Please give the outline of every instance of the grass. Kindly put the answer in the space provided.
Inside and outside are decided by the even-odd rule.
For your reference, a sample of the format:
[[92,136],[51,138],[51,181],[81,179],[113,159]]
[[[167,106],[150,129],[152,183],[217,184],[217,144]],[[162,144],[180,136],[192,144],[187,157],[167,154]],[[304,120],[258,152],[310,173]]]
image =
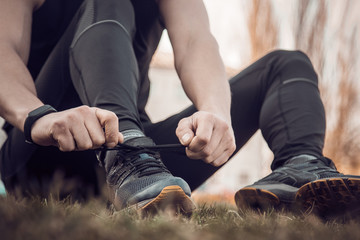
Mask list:
[[271,211],[260,213],[248,210],[239,212],[232,206],[221,204],[201,204],[191,217],[160,215],[150,218],[142,218],[134,211],[122,212],[114,212],[109,209],[104,201],[95,199],[85,204],[72,204],[66,201],[59,201],[53,200],[41,201],[37,199],[27,200],[16,200],[10,196],[0,198],[0,239],[55,239],[73,240],[80,239],[138,239],[199,239],[203,240],[212,239],[300,239],[360,239],[359,220],[351,220],[344,223],[337,221],[331,221],[325,222],[312,215],[304,216],[295,215],[287,212]]

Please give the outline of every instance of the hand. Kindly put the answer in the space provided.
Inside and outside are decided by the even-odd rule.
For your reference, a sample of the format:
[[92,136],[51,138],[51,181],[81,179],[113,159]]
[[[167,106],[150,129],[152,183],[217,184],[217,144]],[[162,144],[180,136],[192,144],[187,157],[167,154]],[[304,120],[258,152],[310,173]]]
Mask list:
[[109,147],[113,147],[119,143],[123,142],[123,137],[118,128],[118,117],[112,112],[94,107],[82,106],[64,111],[46,115],[37,120],[32,127],[31,136],[35,143],[44,146],[57,146],[62,151],[86,150],[98,148],[104,144]]
[[180,121],[176,130],[176,134],[182,144],[187,147],[186,149],[186,153],[189,158],[196,159],[201,159],[206,162],[215,166],[220,166],[226,162],[235,150],[236,148],[233,131],[230,124],[218,116],[209,112],[199,111],[189,117],[185,118]]

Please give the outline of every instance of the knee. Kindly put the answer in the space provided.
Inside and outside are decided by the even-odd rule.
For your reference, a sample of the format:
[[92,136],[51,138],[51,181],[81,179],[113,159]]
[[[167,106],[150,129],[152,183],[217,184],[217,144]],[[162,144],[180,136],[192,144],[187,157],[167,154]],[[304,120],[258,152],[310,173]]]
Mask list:
[[291,50],[293,51],[285,50],[276,50],[271,52],[267,55],[271,58],[275,60],[274,62],[276,62],[286,64],[296,61],[297,62],[305,62],[311,65],[311,62],[308,56],[303,52],[299,50]]
[[132,37],[135,32],[135,12],[132,4],[130,0],[121,0],[123,1],[115,0],[88,0],[86,2],[84,12],[83,10],[82,22],[85,23],[83,27],[86,27],[93,24],[105,24],[108,22],[115,22],[121,26],[122,26],[125,31]]
[[101,14],[100,16],[98,12],[99,20],[99,21],[104,20],[112,20],[116,21],[124,27],[130,35],[134,34],[135,30],[135,12],[132,4],[130,0],[121,0],[123,1],[115,0],[108,0],[106,1],[102,0],[98,0],[99,10],[102,10],[102,16]]
[[307,78],[317,84],[317,75],[311,62],[309,58],[306,54],[301,51],[295,51],[277,50],[267,54],[270,59],[269,62],[273,73],[277,74],[282,76],[283,80],[294,78]]

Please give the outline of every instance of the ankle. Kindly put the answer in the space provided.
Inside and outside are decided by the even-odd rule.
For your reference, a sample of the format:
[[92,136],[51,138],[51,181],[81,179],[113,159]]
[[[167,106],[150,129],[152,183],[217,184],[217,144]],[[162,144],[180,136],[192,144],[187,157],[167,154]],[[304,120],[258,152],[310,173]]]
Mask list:
[[291,158],[290,161],[299,159],[306,160],[314,160],[319,158],[309,154],[299,154],[301,155],[297,155]]

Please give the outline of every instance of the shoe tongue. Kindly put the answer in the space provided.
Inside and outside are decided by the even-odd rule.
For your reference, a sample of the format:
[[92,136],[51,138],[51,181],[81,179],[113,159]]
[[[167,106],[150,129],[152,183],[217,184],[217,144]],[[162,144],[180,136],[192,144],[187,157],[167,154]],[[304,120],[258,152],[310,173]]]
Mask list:
[[303,164],[309,162],[318,163],[316,164],[322,165],[336,169],[335,165],[334,164],[330,159],[323,157],[318,158],[314,156],[305,154],[297,156],[296,156],[285,162],[285,166],[287,164]]
[[314,160],[318,159],[314,156],[303,154],[301,155],[299,155],[292,158],[285,162],[287,163],[284,164],[298,164],[311,161]]
[[130,139],[125,142],[124,143],[124,144],[135,147],[146,146],[154,146],[155,144],[151,138],[145,137],[137,137],[139,138],[134,138]]
[[[137,138],[129,139],[128,141],[124,142],[124,144],[135,147],[144,146],[154,146],[155,144],[151,138],[145,137],[141,137]],[[151,154],[149,154],[145,152],[139,154],[139,158],[135,161],[145,161],[157,159]],[[156,169],[160,169],[160,165],[159,167],[150,167],[143,171],[145,172]]]

